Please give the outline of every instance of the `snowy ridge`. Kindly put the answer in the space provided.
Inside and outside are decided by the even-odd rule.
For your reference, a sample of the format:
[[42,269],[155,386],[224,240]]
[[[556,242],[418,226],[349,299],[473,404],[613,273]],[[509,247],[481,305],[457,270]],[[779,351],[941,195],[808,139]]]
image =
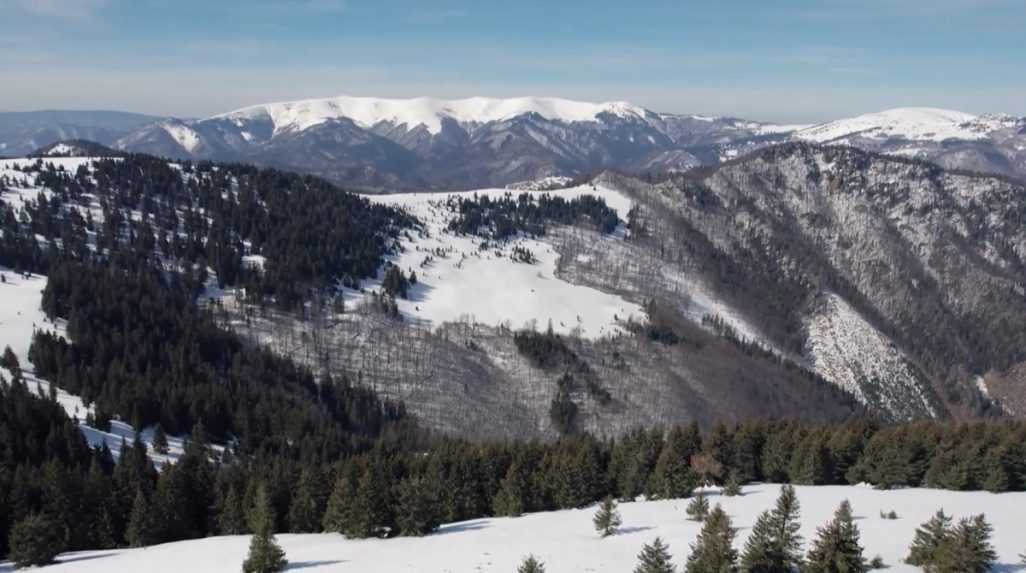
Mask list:
[[455,100],[443,100],[430,98],[388,99],[365,97],[340,96],[332,98],[306,100],[258,105],[215,116],[209,119],[241,120],[246,119],[271,119],[275,132],[300,131],[335,119],[348,118],[365,129],[383,122],[406,126],[410,129],[423,125],[432,135],[440,132],[443,119],[448,118],[463,123],[482,123],[504,120],[530,113],[535,113],[545,118],[569,123],[595,121],[600,114],[607,113],[622,117],[644,118],[648,112],[642,108],[626,102],[589,103],[556,98],[526,97],[504,99],[477,97]]
[[[349,540],[338,534],[283,534],[277,536],[292,569],[313,573],[388,573],[403,572],[438,573],[460,572],[503,573],[514,571],[521,560],[531,553],[544,563],[547,573],[622,573],[634,570],[641,547],[658,536],[668,543],[674,566],[682,571],[702,524],[685,519],[686,499],[621,503],[619,509],[623,523],[618,533],[602,540],[595,532],[592,522],[596,507],[530,514],[517,518],[486,518],[444,525],[436,533],[423,537]],[[994,529],[992,541],[998,557],[994,571],[1018,572],[1022,547],[1020,515],[1011,508],[1026,506],[1025,493],[962,492],[915,489],[882,491],[860,486],[795,486],[801,508],[800,533],[804,538],[803,550],[808,550],[818,527],[830,520],[841,501],[848,498],[853,507],[866,559],[880,555],[888,573],[916,573],[922,569],[903,563],[918,526],[941,508],[957,519],[983,513]],[[241,535],[192,540],[140,548],[66,554],[45,571],[57,573],[100,573],[138,571],[157,573],[236,573],[246,556],[251,536]],[[779,490],[775,484],[746,485],[741,496],[723,498],[716,489],[706,490],[712,504],[721,503],[738,531],[733,547],[741,551],[759,513],[772,507]],[[894,510],[901,518],[892,520],[881,518],[879,513]]]
[[966,140],[984,140],[989,133],[1006,126],[1008,118],[1004,116],[990,115],[979,116],[957,111],[933,108],[894,108],[893,109],[830,122],[802,129],[794,135],[799,139],[820,143],[824,143],[855,136],[878,139],[901,138],[910,140],[939,142],[951,139]]

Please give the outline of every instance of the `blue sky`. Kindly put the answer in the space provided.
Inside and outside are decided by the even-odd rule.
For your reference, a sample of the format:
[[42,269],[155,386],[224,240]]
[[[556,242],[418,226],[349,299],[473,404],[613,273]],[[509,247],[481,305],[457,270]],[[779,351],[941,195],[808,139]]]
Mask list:
[[0,110],[59,108],[116,109],[184,116],[202,116],[261,102],[345,94],[390,97],[434,96],[438,97],[548,95],[595,101],[626,100],[660,111],[725,114],[768,120],[809,122],[907,105],[946,107],[972,112],[1003,111],[1026,116],[1026,0],[825,0],[613,1],[295,0],[275,3],[263,0],[0,0]]

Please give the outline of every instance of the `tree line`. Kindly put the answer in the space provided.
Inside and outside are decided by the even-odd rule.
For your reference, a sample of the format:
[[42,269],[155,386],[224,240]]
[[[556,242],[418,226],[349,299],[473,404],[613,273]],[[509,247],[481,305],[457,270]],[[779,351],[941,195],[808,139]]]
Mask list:
[[612,233],[620,222],[615,210],[609,207],[602,198],[591,195],[584,195],[570,199],[546,193],[539,195],[522,193],[515,197],[510,192],[498,198],[475,194],[471,197],[455,196],[446,200],[446,207],[453,215],[448,225],[450,230],[458,233],[480,236],[498,241],[506,240],[519,233],[535,236],[545,236],[547,224],[554,223],[567,225],[586,224],[603,233]]

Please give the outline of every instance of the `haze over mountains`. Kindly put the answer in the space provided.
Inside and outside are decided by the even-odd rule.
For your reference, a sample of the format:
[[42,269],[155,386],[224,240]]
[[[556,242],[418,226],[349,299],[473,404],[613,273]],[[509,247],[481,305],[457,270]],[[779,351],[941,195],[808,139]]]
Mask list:
[[0,114],[0,155],[23,155],[61,139],[89,139],[120,149],[176,158],[246,161],[320,175],[344,185],[365,190],[402,189],[466,189],[503,185],[550,176],[582,176],[609,169],[635,174],[682,171],[700,165],[714,165],[770,144],[796,140],[856,146],[867,150],[929,160],[948,168],[972,170],[1018,177],[1026,176],[1026,119],[1000,114],[979,115],[929,108],[901,108],[810,126],[780,125],[736,118],[659,113],[625,102],[587,103],[554,98],[386,99],[342,96],[330,98],[257,105],[197,120],[162,118],[110,112],[49,112]]

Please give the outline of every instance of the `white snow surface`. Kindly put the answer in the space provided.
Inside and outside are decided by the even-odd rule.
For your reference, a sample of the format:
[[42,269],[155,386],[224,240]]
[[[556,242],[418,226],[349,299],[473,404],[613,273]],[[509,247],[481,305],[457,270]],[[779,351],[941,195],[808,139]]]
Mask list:
[[197,132],[191,128],[180,123],[165,122],[160,125],[173,139],[187,151],[191,153],[196,151],[202,143],[201,139]]
[[[312,573],[402,573],[507,573],[514,570],[523,558],[531,553],[541,560],[549,573],[622,573],[634,570],[641,547],[659,535],[669,546],[677,570],[682,570],[701,525],[685,518],[686,500],[621,503],[622,526],[617,534],[603,540],[596,535],[591,521],[596,508],[532,514],[516,518],[488,518],[446,525],[427,537],[384,540],[347,540],[336,534],[285,534],[277,536],[292,569]],[[1021,571],[1019,554],[1024,550],[1020,518],[1026,510],[1026,493],[953,492],[919,489],[880,491],[860,486],[795,487],[801,504],[801,533],[807,550],[819,527],[828,521],[843,498],[852,502],[866,559],[880,555],[891,573],[917,572],[922,570],[903,563],[916,528],[940,508],[957,518],[983,513],[994,527],[993,543],[998,554],[997,571]],[[229,536],[179,542],[139,549],[85,552],[62,555],[58,564],[45,568],[56,573],[108,573],[145,571],[151,573],[236,573],[246,557],[250,536]],[[772,507],[779,490],[777,485],[746,486],[741,497],[725,498],[710,490],[710,502],[721,503],[739,530],[734,545],[740,551],[759,513]],[[884,520],[879,512],[893,510],[900,516],[898,520]],[[10,571],[9,566],[0,564],[0,571]]]
[[477,97],[455,100],[446,100],[430,98],[392,99],[346,96],[265,104],[253,106],[215,116],[211,119],[253,119],[268,118],[274,123],[274,132],[301,131],[334,119],[348,118],[364,128],[383,122],[406,126],[410,129],[422,125],[432,134],[440,133],[443,118],[450,118],[462,123],[481,123],[508,119],[528,113],[536,113],[548,119],[569,122],[595,121],[600,113],[611,113],[619,116],[644,118],[647,112],[642,108],[626,102],[589,103],[556,98],[539,97],[497,98]]
[[899,420],[909,420],[928,415],[936,418],[936,411],[930,403],[907,358],[886,336],[870,324],[840,296],[830,292],[806,322],[807,336],[806,360],[813,371],[850,392],[860,403],[884,410]]
[[950,139],[967,140],[985,139],[991,132],[1005,126],[1002,116],[990,115],[979,116],[958,111],[921,107],[892,109],[839,120],[813,126],[796,132],[795,136],[800,139],[821,143],[839,140],[855,136],[878,139],[899,138],[916,141],[932,141],[939,142]]
[[[644,319],[643,308],[619,297],[588,287],[569,283],[555,276],[559,254],[543,239],[520,238],[485,250],[478,248],[484,239],[474,236],[459,236],[446,230],[451,215],[442,204],[450,197],[462,195],[500,197],[510,192],[515,196],[521,194],[500,188],[456,193],[416,193],[370,196],[371,200],[405,208],[427,225],[425,234],[412,233],[412,240],[403,240],[404,252],[392,258],[392,262],[405,272],[414,271],[419,282],[410,290],[409,298],[398,300],[400,311],[410,319],[433,325],[470,318],[476,322],[493,326],[503,323],[516,329],[532,323],[542,330],[551,321],[555,331],[565,333],[577,330],[582,337],[595,338],[619,332],[621,322],[632,316],[636,322]],[[603,187],[580,186],[572,188],[544,192],[568,199],[588,194],[600,197],[625,220],[631,201],[619,192]],[[524,247],[533,252],[537,261],[532,264],[513,261],[510,257],[513,246]],[[527,192],[537,196],[543,192]]]

